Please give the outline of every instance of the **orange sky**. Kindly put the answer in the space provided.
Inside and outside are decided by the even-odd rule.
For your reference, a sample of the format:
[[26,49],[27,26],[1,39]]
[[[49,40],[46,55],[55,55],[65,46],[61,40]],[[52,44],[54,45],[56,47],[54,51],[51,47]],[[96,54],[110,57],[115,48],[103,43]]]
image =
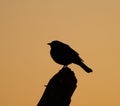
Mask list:
[[51,41],[56,39],[67,43],[78,52],[87,65],[92,68],[94,72],[90,74],[85,73],[78,65],[72,64],[69,67],[74,71],[76,76],[78,80],[77,88],[72,98],[71,106],[120,106],[120,65],[119,67],[120,59],[120,1],[118,0],[66,0],[10,0],[1,0],[0,3],[0,68],[0,106],[36,106],[41,96],[44,91],[45,87],[44,87],[52,76],[59,71],[62,66],[55,63],[51,58],[49,52],[50,48],[46,44]]

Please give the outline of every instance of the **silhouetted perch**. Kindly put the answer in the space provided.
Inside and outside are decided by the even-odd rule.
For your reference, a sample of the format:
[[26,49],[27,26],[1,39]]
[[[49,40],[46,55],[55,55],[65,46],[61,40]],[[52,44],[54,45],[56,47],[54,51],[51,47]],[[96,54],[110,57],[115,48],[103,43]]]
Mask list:
[[73,71],[71,71],[71,69],[67,67],[63,68],[55,75],[50,80],[48,84],[49,85],[47,85],[42,97],[41,98],[37,106],[69,106],[69,105],[71,101],[71,97],[73,93],[77,86],[76,83],[77,85],[77,80],[75,76]]

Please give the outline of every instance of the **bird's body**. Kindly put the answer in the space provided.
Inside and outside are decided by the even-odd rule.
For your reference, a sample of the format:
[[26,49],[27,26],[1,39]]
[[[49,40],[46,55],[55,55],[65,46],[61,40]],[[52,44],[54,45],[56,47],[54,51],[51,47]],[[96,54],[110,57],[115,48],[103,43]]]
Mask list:
[[84,64],[82,59],[80,58],[78,53],[75,51],[69,46],[68,45],[56,40],[54,41],[50,42],[52,43],[47,43],[49,44],[51,48],[50,52],[51,56],[55,62],[57,62],[59,64],[66,66],[72,63],[74,63],[80,66],[87,72],[92,72],[92,70]]

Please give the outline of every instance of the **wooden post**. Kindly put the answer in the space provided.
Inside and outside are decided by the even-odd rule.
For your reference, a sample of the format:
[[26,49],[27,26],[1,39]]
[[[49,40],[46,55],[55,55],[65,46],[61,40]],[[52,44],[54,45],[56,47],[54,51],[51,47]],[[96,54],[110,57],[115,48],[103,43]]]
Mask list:
[[37,105],[38,106],[69,106],[69,105],[71,101],[71,97],[73,93],[77,86],[76,83],[77,85],[77,80],[75,76],[73,71],[71,71],[71,69],[67,67],[66,67],[64,68],[63,68],[56,74],[51,78],[39,102]]

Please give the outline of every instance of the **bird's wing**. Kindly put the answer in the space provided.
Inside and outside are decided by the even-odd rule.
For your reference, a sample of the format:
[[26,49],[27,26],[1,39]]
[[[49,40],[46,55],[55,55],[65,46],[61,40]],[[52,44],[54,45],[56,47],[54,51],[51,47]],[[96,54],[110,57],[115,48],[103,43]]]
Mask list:
[[75,56],[79,57],[79,58],[83,63],[83,59],[81,58],[80,58],[79,54],[68,45],[66,43],[66,47],[65,45],[64,48],[66,52],[67,54],[68,52],[68,56],[70,53],[72,57],[77,57]]

